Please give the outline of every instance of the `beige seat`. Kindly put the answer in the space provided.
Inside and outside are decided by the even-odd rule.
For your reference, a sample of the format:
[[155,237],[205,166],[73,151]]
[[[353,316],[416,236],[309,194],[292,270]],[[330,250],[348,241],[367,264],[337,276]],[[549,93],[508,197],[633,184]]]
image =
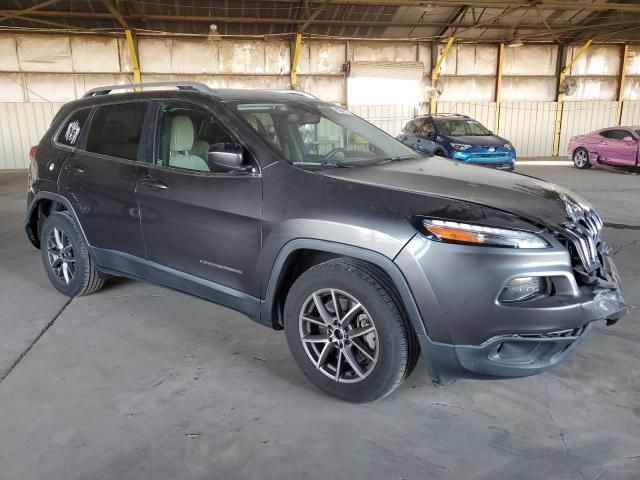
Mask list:
[[171,128],[170,146],[169,165],[173,167],[198,171],[210,171],[207,162],[202,158],[191,153],[194,145],[194,129],[193,124],[190,118],[186,116],[177,116],[172,119]]
[[209,147],[209,143],[201,139],[199,139],[194,141],[193,147],[191,153],[198,156],[203,159],[207,158]]

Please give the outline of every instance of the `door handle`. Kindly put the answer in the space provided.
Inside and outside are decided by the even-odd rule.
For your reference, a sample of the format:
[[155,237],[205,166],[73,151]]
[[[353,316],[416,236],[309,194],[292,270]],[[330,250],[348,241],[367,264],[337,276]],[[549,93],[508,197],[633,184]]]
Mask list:
[[169,188],[169,186],[163,182],[155,178],[151,177],[147,177],[143,179],[141,183],[152,190],[165,190]]

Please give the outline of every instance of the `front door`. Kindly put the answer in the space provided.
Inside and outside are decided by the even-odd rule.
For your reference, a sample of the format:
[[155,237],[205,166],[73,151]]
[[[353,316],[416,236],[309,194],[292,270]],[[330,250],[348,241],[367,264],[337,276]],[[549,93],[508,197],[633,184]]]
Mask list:
[[[139,165],[137,161],[140,140],[148,104],[145,100],[96,107],[92,114],[88,132],[83,132],[81,142],[65,161],[59,177],[60,191],[72,204],[91,247],[105,251],[126,253],[144,258],[138,207],[135,192]],[[74,131],[80,124],[70,123],[68,138],[74,139]],[[97,250],[101,264],[103,258]]]
[[[186,274],[184,282],[199,283],[193,277],[214,283],[213,288],[219,287],[232,296],[236,291],[257,298],[260,286],[256,266],[261,246],[261,207],[262,189],[261,178],[256,164],[252,171],[242,172],[217,171],[207,160],[209,145],[238,142],[217,119],[215,107],[207,108],[180,99],[157,103],[155,119],[157,126],[153,148],[141,173],[138,192],[142,215],[142,228],[148,261],[170,269],[174,275]],[[246,153],[246,163],[254,162]],[[220,303],[230,304],[220,299]]]

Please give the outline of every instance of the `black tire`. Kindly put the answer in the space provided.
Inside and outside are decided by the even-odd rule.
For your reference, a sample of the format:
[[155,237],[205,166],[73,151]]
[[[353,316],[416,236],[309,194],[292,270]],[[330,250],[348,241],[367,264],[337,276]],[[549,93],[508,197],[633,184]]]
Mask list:
[[591,164],[589,161],[589,157],[588,152],[583,148],[581,147],[576,149],[573,153],[572,158],[574,165],[579,169],[587,169],[591,168]]
[[[44,221],[40,234],[41,254],[45,270],[53,286],[60,292],[69,297],[88,295],[98,291],[104,284],[104,280],[97,270],[93,261],[88,252],[88,248],[78,227],[70,214],[64,211],[52,214]],[[61,251],[57,244],[54,233],[55,229],[62,234],[62,243],[65,247],[65,260],[68,265],[66,277],[62,267],[56,267],[56,262],[60,257],[57,252]],[[57,260],[52,260],[55,256]]]
[[[307,377],[320,389],[340,399],[354,403],[366,403],[380,399],[394,391],[411,372],[416,363],[419,353],[417,338],[407,319],[395,290],[380,270],[366,263],[346,258],[339,258],[315,266],[305,272],[294,282],[287,296],[284,314],[285,332],[290,350],[296,362]],[[375,328],[376,348],[369,352],[376,352],[376,361],[370,364],[364,375],[360,377],[347,361],[343,362],[344,376],[340,382],[328,376],[326,371],[331,365],[330,360],[322,372],[308,353],[306,344],[302,339],[301,314],[314,293],[331,290],[350,296],[362,306],[366,315],[355,317],[359,321],[371,322]],[[360,342],[346,337],[346,341],[339,347],[336,341],[333,349],[334,363],[340,365],[338,357],[348,350],[353,354],[360,355],[354,344],[349,347],[349,341]],[[325,333],[324,327],[316,327],[319,334]],[[367,359],[360,354],[366,364]]]

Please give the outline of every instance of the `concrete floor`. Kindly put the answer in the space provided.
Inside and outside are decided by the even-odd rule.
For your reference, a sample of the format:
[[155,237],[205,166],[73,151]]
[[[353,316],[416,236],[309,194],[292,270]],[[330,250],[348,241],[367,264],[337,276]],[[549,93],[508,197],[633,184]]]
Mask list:
[[[640,479],[640,329],[638,310],[614,327],[599,326],[569,361],[540,376],[508,381],[459,381],[447,388],[433,388],[421,364],[400,389],[383,401],[363,406],[348,405],[325,395],[309,384],[291,360],[283,334],[256,325],[232,311],[172,291],[132,281],[118,279],[97,294],[68,301],[50,286],[41,266],[39,253],[28,244],[22,229],[26,180],[23,173],[0,174],[0,399],[0,480],[147,479],[441,479]],[[528,165],[520,171],[567,185],[592,201],[613,228],[606,228],[606,237],[615,250],[629,304],[640,304],[640,177],[594,170]]]

